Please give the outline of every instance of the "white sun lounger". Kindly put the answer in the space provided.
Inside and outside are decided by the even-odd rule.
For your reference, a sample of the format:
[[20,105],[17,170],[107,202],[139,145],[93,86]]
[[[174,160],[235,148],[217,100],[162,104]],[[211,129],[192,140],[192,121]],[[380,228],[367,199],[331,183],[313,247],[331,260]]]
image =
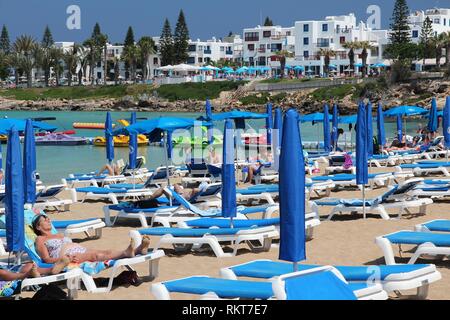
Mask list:
[[421,257],[428,259],[436,259],[441,260],[450,255],[450,234],[446,234],[429,232],[405,231],[399,231],[386,235],[377,237],[374,242],[382,249],[385,259],[387,265],[396,264],[393,249],[393,245],[396,244],[400,247],[400,252],[403,252],[401,246],[404,245],[409,245],[416,246],[414,253],[408,262],[408,264],[413,264]]
[[[157,283],[151,286],[151,293],[159,300],[170,300],[173,292],[200,295],[201,300],[236,299],[256,299],[263,300],[274,299],[283,300],[287,299],[294,300],[341,300],[345,299],[354,300],[358,299],[365,300],[384,300],[388,298],[387,293],[383,290],[379,284],[370,285],[364,284],[351,284],[347,283],[340,273],[332,267],[326,266],[288,274],[275,278],[271,282],[259,281],[233,280],[217,278],[213,278],[205,276],[197,276]],[[285,283],[290,279],[295,279],[295,285],[286,286]],[[301,288],[293,292],[291,288]]]
[[[441,273],[437,271],[436,266],[431,264],[421,265],[401,265],[396,265],[338,266],[334,266],[348,282],[371,283],[377,283],[381,284],[384,290],[389,293],[394,293],[400,298],[408,298],[425,299],[428,294],[429,284],[441,279]],[[278,261],[264,260],[253,261],[220,269],[220,274],[222,278],[236,280],[240,277],[250,278],[269,279],[293,272],[293,268],[292,263]],[[301,271],[319,267],[318,265],[312,265],[298,264],[298,270]],[[412,289],[417,289],[416,295],[404,295],[399,292]]]
[[126,200],[136,200],[146,196],[151,196],[153,193],[153,191],[149,189],[120,189],[104,187],[86,187],[82,188],[76,188],[70,189],[71,194],[73,202],[79,202],[78,198],[77,193],[83,193],[84,195],[80,202],[82,203],[88,199],[92,200],[96,200],[109,201],[114,204],[119,204],[119,199]]

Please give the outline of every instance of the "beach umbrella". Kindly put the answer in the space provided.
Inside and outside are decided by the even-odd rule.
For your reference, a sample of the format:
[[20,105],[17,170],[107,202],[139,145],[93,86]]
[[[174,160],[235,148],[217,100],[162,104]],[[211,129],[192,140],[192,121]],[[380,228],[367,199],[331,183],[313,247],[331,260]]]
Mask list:
[[327,151],[331,151],[330,135],[330,131],[329,116],[328,106],[329,105],[325,104],[324,109],[324,118],[323,125],[324,145],[324,150]]
[[[22,119],[6,118],[2,118],[4,119],[0,119],[0,134],[4,134],[7,135],[13,126],[14,126],[17,131],[20,132],[24,132],[25,130],[26,124],[26,120]],[[53,132],[58,128],[56,127],[41,121],[32,121],[33,126],[36,130],[41,131]]]
[[382,106],[381,102],[378,103],[377,112],[377,121],[378,143],[381,147],[382,149],[386,142],[385,132],[384,121],[384,117],[383,113]]
[[443,128],[444,142],[447,152],[446,157],[448,162],[448,150],[450,146],[450,96],[447,96],[446,101],[443,112],[443,119],[442,124]]
[[[212,108],[209,98],[208,100],[207,98],[205,107],[206,119],[209,121],[212,117]],[[207,134],[208,145],[211,145],[213,142],[213,126],[212,126],[208,129]]]
[[333,113],[332,126],[332,130],[331,139],[334,151],[338,150],[337,149],[338,141],[338,123],[339,121],[338,108],[337,104],[334,104],[333,107]]
[[306,122],[312,122],[313,124],[317,122],[323,122],[324,120],[324,113],[311,113],[313,114],[308,114],[300,117],[299,120],[299,121],[303,123]]
[[397,137],[400,142],[402,141],[403,131],[402,124],[402,120],[401,115],[397,115]]
[[438,115],[436,98],[434,96],[432,99],[430,112],[429,113],[429,117],[428,121],[427,128],[429,132],[436,132],[438,128]]
[[266,119],[266,127],[267,133],[266,131],[267,139],[267,145],[271,145],[272,143],[272,126],[273,122],[272,111],[272,104],[270,103],[268,103],[266,107],[267,118]]
[[366,107],[367,119],[366,125],[367,135],[367,153],[368,157],[372,157],[373,155],[373,126],[372,109],[372,105],[369,101]]
[[23,167],[24,189],[24,202],[30,204],[34,204],[36,199],[36,153],[34,132],[32,122],[29,118],[26,125],[24,141]]
[[24,248],[24,199],[23,176],[19,134],[16,128],[13,126],[8,134],[8,138],[5,179],[5,220],[6,226],[7,252],[13,252],[20,253]]
[[367,143],[367,117],[366,108],[364,103],[360,103],[358,110],[358,117],[356,125],[356,183],[362,186],[363,204],[363,215],[366,219],[365,206],[365,186],[368,182],[368,166]]
[[406,117],[410,116],[425,115],[429,113],[429,111],[423,108],[415,106],[409,106],[403,105],[405,106],[400,106],[390,109],[389,110],[384,112],[384,115],[388,117],[395,117],[399,116],[401,117],[405,117],[404,122],[405,120],[405,128],[404,130],[406,135]]
[[300,131],[298,123],[298,115],[295,110],[291,109],[285,113],[284,117],[281,152],[280,159],[279,180],[280,226],[280,236],[279,259],[282,260],[293,262],[293,271],[298,271],[298,262],[306,259],[305,238],[305,167],[302,146]]
[[276,108],[275,111],[274,122],[273,127],[272,146],[274,162],[274,166],[276,171],[279,171],[279,160],[281,144],[282,130],[282,115],[281,108]]
[[233,218],[236,217],[237,212],[236,197],[236,184],[235,175],[234,154],[235,156],[234,147],[234,132],[231,120],[227,119],[224,126],[223,150],[222,177],[221,201],[222,203],[222,213],[223,217],[227,217],[231,218],[231,227],[233,227]]
[[[138,145],[137,140],[138,138],[136,133],[131,133],[129,136],[129,168],[133,170],[136,168],[137,155],[138,149]],[[136,112],[132,112],[131,118],[130,125],[133,125],[137,123],[136,118]]]
[[111,163],[114,158],[114,143],[113,134],[112,121],[110,112],[107,112],[107,114],[105,124],[105,129],[106,149],[106,157],[109,163]]

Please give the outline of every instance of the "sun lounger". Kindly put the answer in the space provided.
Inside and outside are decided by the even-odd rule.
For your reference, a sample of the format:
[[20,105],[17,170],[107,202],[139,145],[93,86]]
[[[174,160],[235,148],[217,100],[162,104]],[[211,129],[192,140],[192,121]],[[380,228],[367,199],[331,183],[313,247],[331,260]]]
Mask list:
[[399,231],[383,236],[377,237],[375,241],[378,246],[382,249],[385,258],[386,264],[396,264],[392,245],[397,244],[401,248],[402,245],[411,245],[416,246],[413,256],[409,260],[408,264],[413,264],[421,257],[435,259],[442,259],[450,255],[450,234],[428,232],[406,231]]
[[67,189],[65,185],[54,185],[52,186],[48,186],[44,188],[44,189],[37,193],[36,198],[36,202],[33,207],[40,209],[53,208],[59,211],[67,211],[70,209],[70,205],[74,203],[72,199],[61,199],[57,196]]
[[[425,214],[427,206],[433,203],[433,200],[428,198],[418,199],[411,198],[407,196],[408,192],[413,188],[417,182],[413,182],[399,187],[398,185],[393,187],[382,195],[373,199],[365,199],[365,212],[380,215],[383,219],[387,220],[391,219],[387,210],[390,209],[398,209],[398,218],[401,218],[404,211],[411,214],[410,208],[419,208],[419,214]],[[362,199],[351,199],[329,198],[309,202],[314,211],[318,211],[318,206],[332,206],[333,208],[328,216],[328,220],[331,220],[336,213],[354,212],[359,213],[363,213],[364,203]]]
[[[115,206],[106,206],[103,208],[105,217],[105,221],[108,226],[113,226],[119,217],[124,218],[128,218],[139,219],[143,228],[152,227],[156,223],[168,227],[180,222],[201,217],[220,217],[222,213],[221,209],[215,208],[211,208],[203,210],[191,203],[170,188],[166,188],[166,193],[172,198],[175,205],[171,206],[165,205],[155,208],[136,208],[132,206],[123,204],[119,204]],[[270,206],[250,207],[238,207],[238,218],[245,218],[246,214],[262,213],[264,218],[270,218],[274,212],[278,210],[278,205],[268,205]],[[113,221],[111,221],[111,211],[116,211],[118,212]],[[147,222],[147,218],[151,219],[150,226]]]
[[[155,250],[166,244],[172,244],[176,250],[181,250],[186,251],[192,249],[197,250],[204,245],[209,245],[212,250],[217,257],[231,257],[236,255],[240,243],[244,242],[247,243],[252,251],[269,251],[273,238],[279,237],[279,234],[274,226],[254,228],[163,228],[165,227],[134,230],[130,231],[135,238],[139,238],[143,235],[148,235],[161,237],[158,242],[154,247]],[[233,249],[233,253],[225,253],[222,248],[221,243],[231,241]]]
[[[311,179],[313,182],[317,182],[332,181],[336,187],[356,187],[361,188],[361,186],[358,186],[356,182],[356,174],[346,174],[344,173],[342,174],[319,176],[312,177]],[[368,174],[369,182],[368,188],[369,186],[372,190],[376,187],[386,187],[390,185],[395,178],[391,173],[374,173],[374,174]]]
[[79,202],[83,203],[84,201],[89,199],[94,200],[108,200],[114,204],[118,204],[119,203],[118,199],[126,200],[127,199],[131,199],[136,200],[146,196],[151,196],[153,193],[153,191],[149,189],[120,189],[105,187],[86,187],[82,188],[78,188],[70,189],[71,194],[74,202],[78,202],[78,198],[77,193],[84,193],[83,199]]
[[437,232],[450,233],[450,220],[442,219],[437,219],[439,220],[434,220],[416,225],[415,227],[415,231],[422,232]]
[[[299,272],[287,274],[276,278],[271,282],[263,282],[240,280],[234,280],[206,277],[208,276],[197,276],[153,284],[151,289],[152,294],[159,300],[171,300],[170,294],[175,292],[180,293],[200,295],[202,299],[208,300],[221,299],[259,299],[264,300],[276,298],[280,300],[286,299],[295,300],[340,300],[347,299],[351,300],[362,299],[387,299],[387,295],[380,285],[352,284],[347,283],[336,269],[327,266]],[[293,279],[294,283],[291,283],[289,279]],[[295,288],[301,288],[297,291]]]
[[400,161],[400,156],[386,155],[373,155],[368,161],[370,166],[374,165],[374,166],[379,168],[383,167],[394,166]]
[[450,174],[448,170],[450,166],[450,163],[446,162],[430,162],[426,163],[422,163],[404,164],[395,167],[395,171],[399,173],[412,173],[416,176],[426,175],[433,174],[441,174],[447,177],[450,177]]
[[[389,293],[394,293],[399,297],[412,297],[421,299],[425,299],[428,294],[429,284],[441,279],[441,275],[436,269],[435,265],[428,264],[426,265],[392,265],[388,266],[384,265],[368,266],[334,266],[349,283],[357,282],[376,283],[381,284],[384,290]],[[286,274],[291,273],[293,269],[292,263],[278,261],[264,260],[257,260],[221,269],[220,274],[222,278],[236,280],[240,277],[250,278],[269,279]],[[301,271],[319,267],[319,265],[312,265],[298,264],[298,270]],[[417,289],[417,293],[413,296],[400,294],[402,290]]]

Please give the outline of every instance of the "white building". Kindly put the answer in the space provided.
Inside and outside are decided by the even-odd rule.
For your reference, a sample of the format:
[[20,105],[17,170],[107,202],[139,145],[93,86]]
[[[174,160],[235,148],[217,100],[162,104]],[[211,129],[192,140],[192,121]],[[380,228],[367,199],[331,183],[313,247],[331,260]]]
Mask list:
[[[383,62],[383,49],[388,43],[388,30],[372,30],[363,22],[358,23],[354,14],[351,13],[347,15],[335,16],[329,16],[321,21],[316,21],[312,20],[295,22],[295,59],[288,63],[302,66],[313,74],[323,74],[324,61],[324,57],[319,55],[320,49],[329,49],[335,51],[336,55],[331,57],[330,63],[336,66],[338,73],[343,73],[349,69],[350,61],[348,57],[348,50],[342,46],[347,42],[368,41],[373,48],[368,50],[367,64],[379,63]],[[360,56],[362,50],[355,50],[355,64],[363,63]]]
[[416,11],[411,14],[408,19],[410,25],[411,33],[411,38],[414,43],[418,43],[420,41],[420,37],[423,24],[427,16],[431,19],[434,35],[438,35],[445,32],[450,32],[450,9],[434,8],[436,9],[428,9],[424,11]]
[[294,31],[294,27],[284,28],[280,26],[258,26],[254,28],[247,28],[243,30],[243,63],[250,66],[271,66],[275,67],[279,63],[275,57],[275,53],[279,51],[285,50],[293,52],[295,43]]
[[199,38],[195,41],[189,40],[189,44],[188,51],[189,57],[187,61],[187,64],[202,66],[211,62],[211,61],[228,60],[233,60],[234,55],[233,53],[234,43],[230,42],[223,42],[214,37],[210,40],[202,41]]

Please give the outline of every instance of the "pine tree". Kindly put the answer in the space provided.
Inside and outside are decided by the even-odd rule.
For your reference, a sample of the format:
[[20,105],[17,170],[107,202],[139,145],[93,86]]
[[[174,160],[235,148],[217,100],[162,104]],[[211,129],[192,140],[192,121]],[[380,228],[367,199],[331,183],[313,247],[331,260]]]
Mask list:
[[0,51],[7,54],[9,53],[11,48],[10,43],[10,41],[8,31],[6,25],[3,25],[2,30],[0,37]]
[[44,32],[43,38],[41,44],[43,48],[50,48],[54,43],[53,37],[51,32],[49,26],[47,25]]
[[423,23],[421,31],[420,40],[420,53],[423,59],[423,63],[425,66],[425,59],[427,58],[431,58],[433,55],[435,51],[432,45],[433,37],[433,28],[431,19],[427,16]]
[[167,65],[175,63],[174,62],[174,43],[170,24],[167,18],[166,17],[162,31],[162,33],[160,39],[161,66],[162,65],[163,66]]
[[124,43],[124,47],[131,46],[135,44],[135,41],[134,34],[133,30],[131,26],[128,27],[130,28],[128,28]]
[[264,26],[273,26],[273,21],[267,16],[265,19]]
[[[409,9],[405,0],[396,0],[390,26],[391,30],[389,37],[390,43],[387,47],[385,52],[388,57],[394,60],[398,60],[413,59],[417,57],[418,50],[418,46],[411,42],[410,28],[408,22]],[[407,65],[406,61],[403,61],[402,65]]]
[[[124,42],[124,51],[127,52],[131,52],[134,50],[132,49],[135,45],[135,41],[133,28],[130,25],[128,28]],[[125,59],[125,76],[127,81],[130,75],[130,64],[129,59]]]
[[186,62],[189,56],[188,52],[189,42],[189,33],[185,19],[184,13],[181,9],[180,11],[174,34],[174,62],[177,64]]

